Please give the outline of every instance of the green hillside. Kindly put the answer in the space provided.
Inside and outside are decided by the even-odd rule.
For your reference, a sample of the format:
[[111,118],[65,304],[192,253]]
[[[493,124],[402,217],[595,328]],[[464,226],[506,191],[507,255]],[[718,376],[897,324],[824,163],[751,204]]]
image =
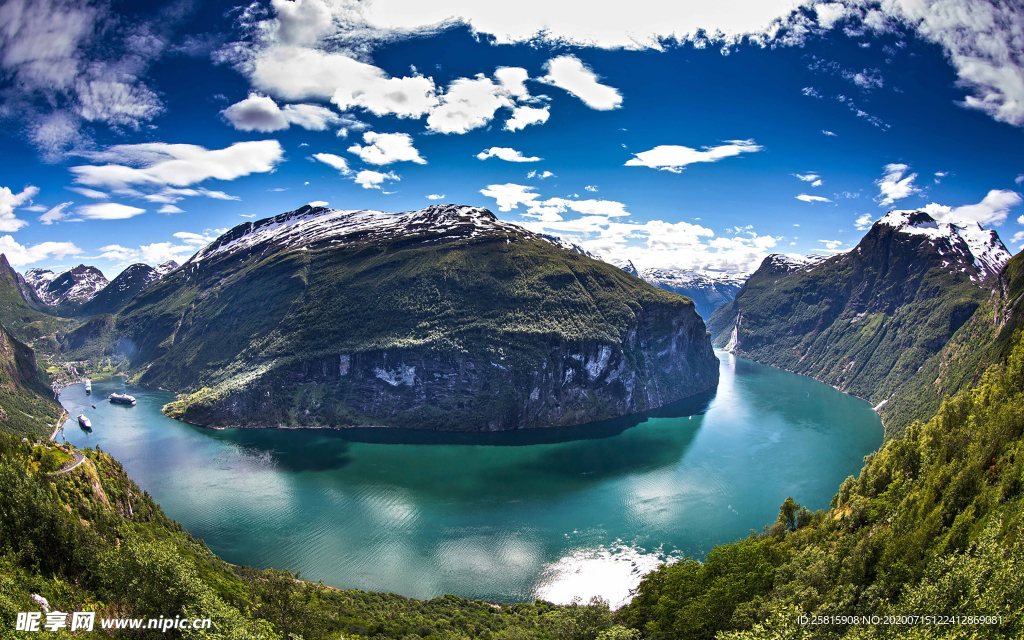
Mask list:
[[[875,224],[854,250],[814,264],[791,264],[782,256],[769,256],[732,302],[719,307],[707,323],[717,346],[728,347],[744,357],[809,376],[880,406],[887,438],[898,436],[915,419],[926,419],[935,413],[943,395],[954,392],[970,381],[985,368],[980,359],[971,366],[964,360],[982,352],[975,348],[993,339],[993,288],[998,288],[998,278],[977,266],[959,237],[933,239],[930,235],[902,232],[903,228],[931,230],[935,222],[924,213],[917,213],[916,223],[898,228],[880,222]],[[958,349],[964,353],[949,372],[950,354]],[[941,367],[947,368],[945,383],[935,384]]]
[[32,349],[19,341],[0,324],[0,432],[25,436],[49,436],[64,412],[54,397],[45,373],[39,367]]
[[617,268],[570,251],[514,225],[500,222],[487,210],[446,205],[400,214],[334,211],[309,207],[232,229],[183,266],[142,291],[117,316],[110,331],[98,334],[94,323],[69,336],[69,357],[121,356],[140,382],[185,394],[167,413],[204,426],[315,426],[384,425],[434,429],[485,430],[579,424],[647,410],[711,389],[717,384],[718,368],[705,328],[690,299],[662,291]]
[[57,335],[75,325],[72,320],[58,317],[40,310],[26,300],[26,293],[17,273],[11,266],[4,255],[0,253],[0,323],[20,340],[38,348],[51,351],[57,348]]

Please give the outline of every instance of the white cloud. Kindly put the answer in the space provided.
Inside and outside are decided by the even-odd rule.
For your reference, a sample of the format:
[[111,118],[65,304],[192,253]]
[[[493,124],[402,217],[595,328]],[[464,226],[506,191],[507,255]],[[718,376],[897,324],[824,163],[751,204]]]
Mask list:
[[339,124],[342,120],[340,116],[329,109],[318,105],[308,104],[298,104],[286,105],[282,110],[272,98],[251,93],[249,97],[224,109],[221,113],[228,122],[236,129],[244,131],[256,131],[266,133],[286,129],[293,123],[308,130],[323,131],[329,127]]
[[826,250],[831,251],[838,251],[844,242],[837,240],[818,240],[818,242],[824,244]]
[[131,263],[144,262],[155,266],[171,260],[182,263],[187,260],[201,248],[217,238],[212,233],[221,233],[226,230],[208,230],[203,233],[183,232],[177,232],[173,234],[174,240],[167,242],[159,242],[146,245],[142,245],[135,249],[116,244],[100,247],[100,257],[119,265],[123,265]]
[[99,191],[82,187],[68,187],[68,189],[79,194],[92,199],[105,199],[109,198],[109,194]]
[[145,209],[140,208],[113,202],[107,203],[99,203],[84,205],[80,207],[76,210],[77,214],[86,219],[109,220],[118,220],[131,218],[145,213]]
[[430,194],[426,196],[426,198],[433,201],[442,200],[446,197],[444,194]]
[[583,188],[587,191],[593,192],[597,192],[598,191],[598,187],[594,185],[588,185]]
[[315,99],[328,99],[343,111],[354,108],[360,108],[379,116],[388,115],[419,118],[437,105],[436,88],[432,79],[419,76],[392,78],[377,67],[357,60],[344,53],[331,53],[301,46],[275,44],[256,54],[250,68],[250,79],[257,89],[282,99],[292,101]]
[[354,181],[365,189],[380,189],[382,185],[385,181],[396,181],[401,180],[399,176],[393,172],[384,173],[370,170],[363,170],[358,173],[354,179]]
[[587,106],[597,110],[611,110],[620,107],[622,102],[622,97],[618,89],[602,84],[598,80],[598,76],[577,57],[570,55],[565,55],[548,60],[544,65],[547,75],[538,80],[558,87],[581,99]]
[[495,83],[490,79],[481,75],[473,79],[459,78],[452,82],[442,97],[439,105],[433,109],[427,119],[427,128],[433,131],[449,134],[461,134],[486,125],[492,120],[497,110],[504,107],[512,108],[513,104],[502,85]]
[[519,151],[512,148],[504,147],[491,147],[475,155],[478,160],[485,160],[492,157],[496,157],[507,162],[535,162],[543,159],[535,156],[525,156]]
[[961,206],[955,208],[934,203],[924,206],[923,210],[937,220],[944,222],[960,223],[967,222],[976,222],[983,225],[1001,225],[1008,216],[1010,209],[1020,205],[1024,201],[1019,193],[1009,190],[990,190],[980,203]]
[[1014,180],[1015,184],[1019,185],[1024,184],[1024,174],[1019,174]]
[[525,42],[540,38],[550,41],[611,48],[660,48],[659,38],[683,36],[704,28],[709,33],[722,32],[727,36],[759,31],[769,26],[773,20],[796,6],[795,0],[724,0],[713,3],[668,3],[658,0],[636,0],[626,8],[618,4],[592,4],[584,6],[573,2],[554,2],[550,0],[522,0],[516,3],[476,2],[469,0],[450,0],[439,2],[425,2],[414,0],[376,0],[372,3],[358,3],[348,17],[371,28],[402,32],[416,32],[429,27],[463,21],[475,31],[492,35],[500,43]]
[[831,131],[827,130],[822,130],[822,133],[827,136],[831,137],[835,137],[838,135],[837,134]]
[[896,201],[921,192],[914,182],[917,177],[916,173],[905,175],[909,168],[907,164],[891,163],[884,167],[884,175],[874,183],[879,187],[879,195],[876,199],[881,206],[889,206]]
[[499,82],[506,93],[518,99],[526,99],[530,97],[525,81],[529,79],[528,73],[525,69],[518,67],[499,67],[494,74],[495,77]]
[[542,171],[532,170],[525,175],[529,179],[535,178],[540,179],[546,179],[555,175],[550,171],[546,170]]
[[822,185],[824,181],[820,177],[819,175],[814,173],[802,174],[796,173],[792,175],[802,181],[810,182],[812,187],[817,187]]
[[725,158],[736,156],[742,153],[757,152],[763,150],[762,146],[755,144],[753,140],[730,140],[727,144],[711,147],[704,147],[700,150],[678,145],[660,145],[649,150],[634,155],[634,157],[626,162],[624,166],[642,166],[679,173],[686,165],[702,162],[716,162]]
[[864,231],[868,229],[872,226],[874,218],[871,214],[866,213],[859,216],[855,221],[855,227],[857,230]]
[[70,167],[77,183],[91,187],[104,187],[114,189],[126,189],[133,186],[187,186],[209,179],[230,180],[256,173],[272,172],[283,157],[283,149],[276,139],[235,143],[227,148],[210,150],[197,145],[157,143],[112,146],[105,151],[89,153],[86,157],[94,161],[105,162],[109,164]]
[[377,165],[387,165],[397,162],[408,161],[420,164],[427,164],[414,146],[410,135],[403,133],[379,133],[368,131],[362,136],[366,146],[355,144],[348,148],[349,152],[359,156],[366,163]]
[[39,217],[39,220],[45,225],[51,225],[68,217],[68,212],[64,211],[74,202],[68,201],[57,205],[48,210]]
[[158,211],[158,213],[166,214],[170,214],[183,213],[184,211],[180,208],[172,204],[166,204],[161,207]]
[[819,202],[832,202],[831,200],[825,197],[805,194],[801,194],[797,196],[796,195],[796,199],[806,202],[810,203]]
[[308,203],[310,207],[326,207],[330,204],[326,201],[313,201]]
[[345,158],[333,154],[325,153],[318,153],[311,156],[318,161],[328,165],[337,170],[343,175],[347,175],[351,173],[351,171]]
[[0,252],[7,257],[8,261],[12,266],[17,267],[33,264],[52,258],[62,261],[65,257],[84,253],[81,249],[71,242],[58,242],[48,241],[29,246],[17,243],[11,235],[0,236]]
[[934,180],[935,184],[940,184],[942,179],[948,176],[950,172],[938,171],[940,172],[935,172],[934,176]]
[[515,131],[520,130],[532,124],[543,124],[549,119],[550,113],[548,106],[540,107],[518,106],[513,109],[512,115],[505,123],[504,129],[510,131]]
[[1021,245],[1019,244],[1024,244],[1024,231],[1019,231],[1014,234],[1009,242],[1016,244]]
[[15,208],[22,206],[24,203],[29,202],[39,193],[38,187],[32,186],[27,186],[20,192],[15,195],[9,187],[0,187],[0,231],[11,232],[17,231],[29,223],[16,217],[14,213]]
[[488,197],[494,198],[500,211],[507,212],[517,208],[519,204],[527,204],[532,202],[539,198],[539,194],[534,193],[535,189],[534,187],[527,186],[510,183],[499,185],[489,185],[479,192]]

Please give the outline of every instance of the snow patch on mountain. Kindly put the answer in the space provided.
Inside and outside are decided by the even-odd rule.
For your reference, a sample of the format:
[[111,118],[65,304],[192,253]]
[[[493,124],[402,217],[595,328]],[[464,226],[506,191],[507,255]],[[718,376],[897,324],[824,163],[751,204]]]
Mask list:
[[71,269],[57,274],[48,269],[29,269],[24,276],[25,280],[33,289],[42,301],[49,305],[56,306],[68,304],[82,305],[95,297],[98,292],[108,285],[108,281],[99,269],[91,266],[79,265]]
[[292,212],[237,226],[198,252],[187,262],[194,265],[210,259],[251,251],[256,248],[265,246],[276,250],[306,250],[318,243],[328,242],[332,243],[374,241],[391,238],[406,237],[420,233],[442,234],[446,237],[471,238],[490,233],[503,234],[507,237],[542,237],[517,225],[498,220],[488,209],[456,205],[433,205],[421,210],[396,213],[367,210],[338,210],[321,207],[306,206]]
[[998,274],[1006,263],[1012,256],[1000,239],[995,230],[985,229],[977,222],[967,221],[960,223],[938,222],[924,211],[906,210],[893,210],[875,224],[890,226],[898,232],[909,235],[925,236],[934,242],[947,241],[952,249],[972,263],[983,276]]

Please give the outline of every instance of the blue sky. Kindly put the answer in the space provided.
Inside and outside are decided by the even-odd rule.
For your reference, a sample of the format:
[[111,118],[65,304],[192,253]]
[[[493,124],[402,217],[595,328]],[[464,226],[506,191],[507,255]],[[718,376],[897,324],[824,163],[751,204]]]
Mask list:
[[1024,16],[1017,10],[976,0],[806,3],[732,0],[711,6],[637,0],[625,16],[619,3],[599,2],[582,15],[573,3],[531,0],[512,6],[456,0],[419,4],[406,0],[276,0],[243,5],[216,2],[98,3],[81,0],[7,0],[0,5],[0,248],[19,269],[95,264],[111,277],[130,262],[181,261],[226,228],[319,201],[341,209],[411,210],[441,201],[483,206],[510,221],[575,240],[597,254],[650,266],[748,273],[770,252],[807,254],[849,249],[888,208],[925,208],[939,218],[996,227],[1013,253],[1024,243],[1024,137]]

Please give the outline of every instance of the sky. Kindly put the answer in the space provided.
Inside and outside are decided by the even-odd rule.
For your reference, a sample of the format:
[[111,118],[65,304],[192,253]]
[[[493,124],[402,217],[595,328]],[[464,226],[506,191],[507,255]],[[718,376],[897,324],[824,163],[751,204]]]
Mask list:
[[183,261],[228,228],[314,203],[339,209],[413,210],[441,202],[479,206],[535,231],[566,237],[606,260],[632,260],[640,269],[673,267],[723,274],[751,273],[768,253],[817,254],[848,250],[889,209],[924,209],[940,220],[995,228],[1014,254],[1024,243],[1024,6],[975,0],[906,0],[819,2],[767,0],[590,2],[442,0],[265,0],[242,5],[224,1],[98,2],[90,0],[1,0],[0,5],[0,249],[18,270],[93,264],[111,278],[132,262]]

